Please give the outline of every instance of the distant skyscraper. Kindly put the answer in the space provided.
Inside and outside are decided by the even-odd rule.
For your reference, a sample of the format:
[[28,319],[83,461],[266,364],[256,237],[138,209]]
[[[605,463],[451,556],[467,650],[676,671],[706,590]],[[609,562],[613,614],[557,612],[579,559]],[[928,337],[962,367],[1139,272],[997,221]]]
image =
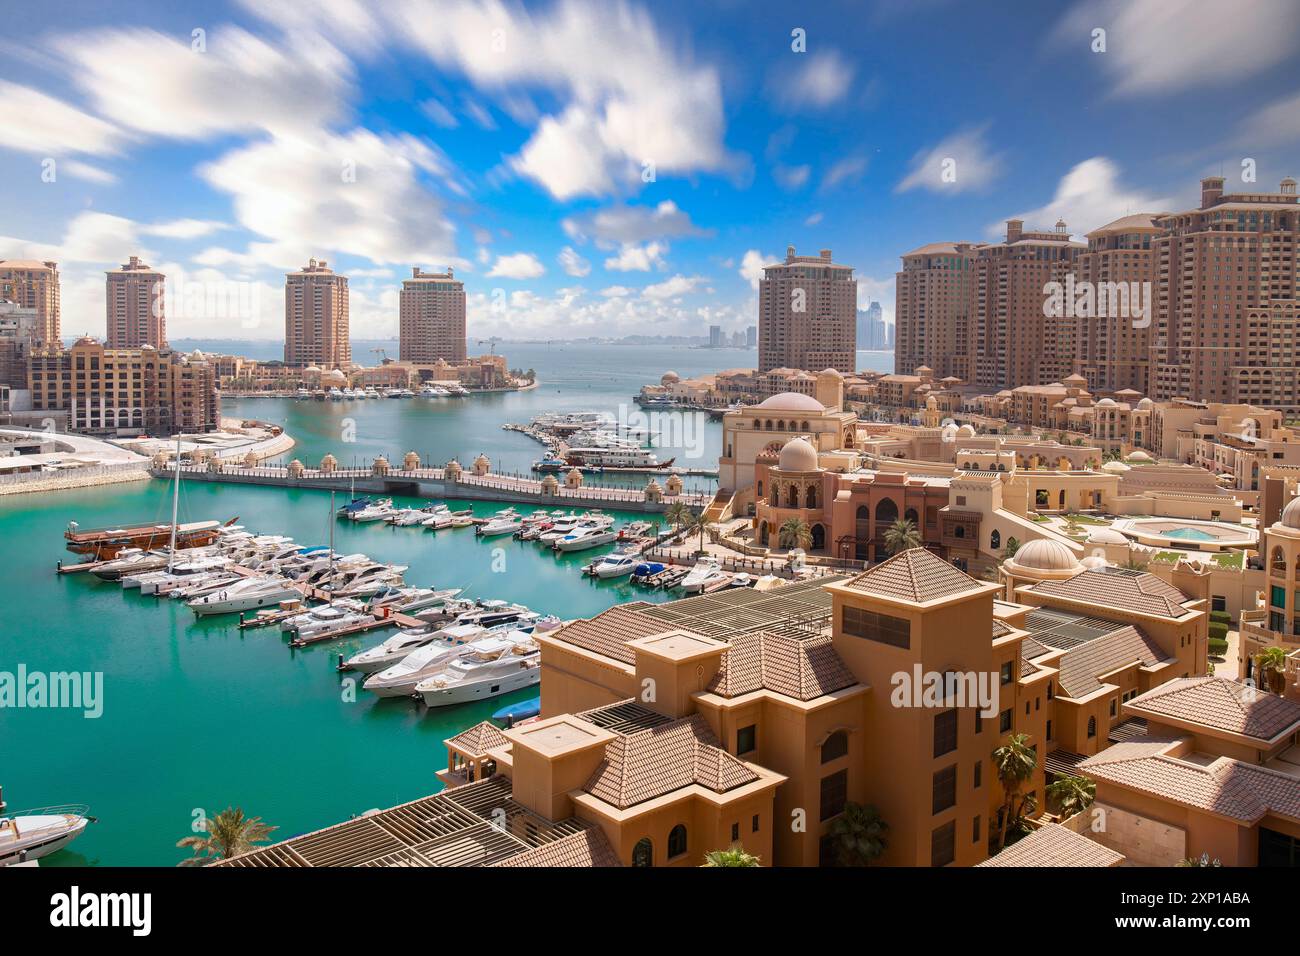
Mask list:
[[969,243],[938,242],[923,246],[902,255],[902,270],[896,274],[895,373],[909,374],[922,365],[933,369],[937,377],[955,376],[968,380],[967,332],[969,328],[970,284],[975,246]]
[[441,359],[449,363],[464,362],[467,357],[466,324],[466,301],[463,282],[455,279],[453,270],[449,267],[446,273],[426,273],[414,266],[411,278],[404,280],[400,296],[399,353],[401,360],[421,364],[431,364]]
[[312,259],[303,270],[286,275],[285,298],[285,337],[284,360],[286,365],[301,367],[315,366],[325,370],[345,367],[351,364],[349,315],[349,294],[347,277],[336,274],[327,267],[327,262]]
[[722,338],[722,330],[720,326],[716,325],[712,325],[709,329],[709,348],[717,348],[721,347],[723,343]]
[[145,264],[136,256],[132,256],[119,269],[106,273],[106,346],[110,349],[132,349],[147,345],[159,348],[166,348],[166,335],[164,305],[164,275]]
[[784,263],[764,267],[764,276],[760,283],[759,310],[759,372],[786,367],[817,371],[830,368],[846,373],[855,371],[856,329],[856,287],[852,267],[833,263],[830,249],[821,250],[819,257],[796,256],[794,247],[789,245]]
[[758,334],[757,326],[751,325],[745,329],[745,346],[748,348],[754,348],[757,346]]
[[37,318],[37,333],[39,340],[48,345],[59,345],[61,332],[60,309],[60,288],[58,264],[52,261],[22,260],[0,260],[0,300],[11,301],[23,307],[36,309]]
[[891,327],[884,322],[881,304],[877,301],[872,301],[866,310],[859,310],[857,318],[857,348],[868,350],[887,350],[892,346]]
[[[1146,394],[1149,384],[1149,369],[1151,321],[1135,321],[1130,315],[1121,315],[1112,309],[1104,309],[1097,316],[1075,317],[1075,357],[1073,371],[1084,376],[1090,389],[1097,391],[1116,391],[1130,389]],[[1125,292],[1149,282],[1148,288],[1154,288],[1155,256],[1153,242],[1162,233],[1149,212],[1116,220],[1087,234],[1088,248],[1079,254],[1074,272],[1076,283],[1089,283],[1089,289],[1111,288],[1108,283],[1124,283]]]

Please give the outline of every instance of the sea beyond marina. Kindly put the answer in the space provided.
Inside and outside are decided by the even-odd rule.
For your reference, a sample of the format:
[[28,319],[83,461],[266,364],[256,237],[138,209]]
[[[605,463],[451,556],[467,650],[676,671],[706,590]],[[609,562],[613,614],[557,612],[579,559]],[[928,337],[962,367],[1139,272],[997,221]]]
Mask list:
[[[171,486],[155,481],[0,499],[0,671],[103,673],[102,716],[88,718],[80,709],[0,708],[0,783],[10,807],[84,802],[98,820],[70,848],[42,861],[42,865],[174,865],[189,854],[175,846],[197,819],[235,805],[279,828],[273,838],[282,839],[440,790],[434,771],[447,765],[442,741],[506,705],[536,696],[536,687],[484,702],[430,711],[407,698],[379,699],[359,688],[352,695],[335,668],[338,657],[374,645],[393,632],[381,631],[292,651],[277,627],[240,631],[235,616],[196,619],[182,601],[158,600],[84,574],[55,575],[56,562],[79,560],[64,549],[63,533],[70,520],[87,529],[139,521],[170,522]],[[679,348],[557,345],[509,347],[510,365],[535,369],[541,385],[532,391],[435,400],[334,402],[253,399],[224,402],[223,413],[281,423],[299,444],[289,455],[314,465],[328,451],[345,464],[415,450],[429,462],[488,454],[495,470],[526,471],[543,449],[529,438],[499,427],[550,412],[629,409],[639,388],[672,368],[684,377],[754,363],[754,351]],[[567,619],[592,615],[619,602],[668,600],[677,595],[583,577],[580,568],[608,548],[562,555],[514,538],[477,539],[470,528],[438,531],[336,521],[327,492],[193,482],[181,485],[180,520],[231,519],[252,531],[289,535],[302,545],[327,545],[332,525],[336,550],[408,566],[409,585],[464,588],[467,597],[506,599]],[[721,427],[715,421],[703,427],[701,459],[685,465],[716,466]],[[860,353],[862,368],[891,366],[889,353]],[[487,516],[500,504],[448,501]],[[661,460],[690,449],[656,448]],[[646,516],[612,512],[621,522]],[[422,505],[418,499],[395,499],[396,505]]]

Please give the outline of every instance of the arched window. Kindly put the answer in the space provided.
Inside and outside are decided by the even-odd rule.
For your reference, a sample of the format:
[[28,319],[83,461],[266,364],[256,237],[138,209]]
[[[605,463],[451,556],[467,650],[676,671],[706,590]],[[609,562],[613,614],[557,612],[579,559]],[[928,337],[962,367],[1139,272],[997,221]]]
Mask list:
[[905,519],[911,521],[913,525],[919,527],[919,515],[915,508],[908,508],[904,515]]
[[756,497],[760,499],[763,497],[763,484],[761,480],[757,482]]
[[799,495],[797,486],[792,484],[788,487],[787,496],[787,507],[792,508],[799,508]]
[[1272,552],[1271,560],[1272,572],[1277,575],[1285,576],[1287,570],[1285,553],[1281,547],[1275,547]]
[[778,420],[777,422],[776,429],[779,431],[784,431],[786,426],[784,420]]
[[875,510],[875,518],[878,533],[883,533],[882,524],[886,525],[891,523],[897,519],[899,514],[897,506],[892,498],[882,498],[877,504]]
[[809,422],[806,420],[801,423],[801,430],[805,432],[811,431],[810,430]]
[[817,491],[816,486],[811,486],[807,488],[805,495],[805,508],[813,508],[817,507]]
[[839,730],[832,733],[821,746],[821,763],[825,764],[845,755],[848,751],[847,731]]
[[960,539],[964,539],[965,535],[965,526],[961,525],[957,525],[954,530],[954,537]]
[[996,529],[991,532],[990,539],[990,550],[995,552],[999,550],[1001,545],[1001,541],[1000,532]]
[[765,428],[769,431],[773,429],[773,423],[771,419],[765,421]]
[[687,832],[684,825],[678,823],[670,832],[668,839],[668,858],[671,859],[679,856],[687,852]]
[[653,847],[651,841],[647,838],[641,838],[633,848],[632,859],[632,865],[635,867],[653,867]]
[[1087,737],[1090,739],[1096,737],[1097,727],[1096,717],[1089,717],[1087,728]]
[[811,531],[811,547],[813,551],[819,551],[824,549],[825,545],[825,530],[823,525],[819,523],[814,525]]
[[780,487],[774,482],[771,488],[771,504],[774,506],[780,506]]

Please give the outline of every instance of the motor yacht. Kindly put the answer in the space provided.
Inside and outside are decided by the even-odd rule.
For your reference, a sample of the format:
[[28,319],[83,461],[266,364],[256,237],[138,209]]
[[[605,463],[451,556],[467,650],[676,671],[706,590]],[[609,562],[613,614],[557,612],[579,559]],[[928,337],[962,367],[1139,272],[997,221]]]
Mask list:
[[569,534],[579,527],[582,521],[581,516],[573,515],[565,515],[559,517],[555,517],[551,528],[541,533],[538,538],[542,543],[553,546],[555,541]]
[[336,624],[341,616],[351,613],[364,611],[365,606],[362,602],[352,599],[339,599],[332,603],[304,610],[302,612],[283,619],[280,623],[282,632],[291,634],[299,632],[301,628],[320,622]]
[[338,605],[327,605],[322,608],[316,608],[310,620],[301,621],[290,631],[295,643],[308,640],[336,630],[374,620],[372,615],[362,610],[350,610]]
[[126,548],[119,552],[117,557],[92,569],[92,573],[101,580],[118,581],[127,575],[132,575],[165,567],[170,559],[165,551],[146,551],[136,548]]
[[615,541],[618,534],[608,525],[593,524],[583,525],[555,541],[554,548],[559,551],[568,552],[585,550]]
[[434,508],[419,522],[422,526],[435,530],[451,527],[455,516],[446,506],[442,505]]
[[20,811],[15,813],[0,813],[0,867],[21,860],[36,860],[50,855],[64,848],[81,834],[92,818],[87,815],[86,805],[62,805]]
[[482,537],[491,537],[508,534],[512,534],[522,527],[522,521],[515,516],[494,518],[476,527],[476,535]]
[[469,645],[464,653],[448,663],[437,672],[419,681],[414,690],[429,707],[440,707],[486,699],[538,684],[541,678],[540,647],[526,635],[516,632],[508,632],[501,635],[484,638]]
[[420,681],[438,672],[453,660],[461,655],[469,645],[455,643],[450,640],[441,639],[427,643],[409,653],[398,662],[371,674],[363,683],[363,688],[381,697],[397,697],[411,695]]
[[640,556],[627,552],[614,552],[606,556],[593,566],[592,574],[598,578],[609,579],[630,575],[640,562]]
[[461,593],[462,589],[458,588],[442,589],[438,590],[427,588],[409,587],[411,588],[396,588],[387,594],[376,595],[371,602],[371,609],[387,607],[405,614],[414,614],[420,611],[444,605]]
[[350,519],[356,522],[368,522],[381,520],[392,513],[392,500],[387,499],[381,499],[362,509],[349,514]]
[[417,525],[423,523],[429,516],[429,512],[422,509],[412,508],[401,508],[392,511],[382,519],[388,524],[401,527]]
[[357,670],[370,674],[385,670],[403,661],[418,649],[435,644],[449,648],[465,645],[489,632],[480,625],[469,624],[440,627],[435,625],[401,630],[373,648],[360,652],[343,662],[342,668]]
[[700,559],[682,581],[680,587],[687,593],[693,593],[700,592],[729,578],[728,573],[722,570],[716,558],[706,557]]
[[275,606],[287,600],[301,599],[302,595],[298,590],[275,578],[248,578],[226,588],[193,599],[186,603],[197,616],[205,616],[246,611]]

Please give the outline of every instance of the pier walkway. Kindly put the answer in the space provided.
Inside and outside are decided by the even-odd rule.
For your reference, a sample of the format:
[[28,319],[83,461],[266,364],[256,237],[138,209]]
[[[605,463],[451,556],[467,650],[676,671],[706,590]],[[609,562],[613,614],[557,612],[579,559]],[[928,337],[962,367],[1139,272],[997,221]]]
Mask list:
[[[652,495],[643,490],[586,485],[571,488],[555,482],[549,489],[544,480],[493,474],[475,475],[464,471],[449,477],[444,468],[422,467],[411,469],[391,468],[381,472],[375,469],[339,468],[327,470],[258,465],[249,467],[224,462],[181,466],[183,480],[330,490],[367,495],[398,495],[435,499],[444,498],[530,504],[543,507],[599,508],[658,513],[679,501],[699,510],[710,504],[714,495],[684,491],[676,496],[663,492]],[[155,466],[150,473],[161,479],[174,476],[174,465]]]

